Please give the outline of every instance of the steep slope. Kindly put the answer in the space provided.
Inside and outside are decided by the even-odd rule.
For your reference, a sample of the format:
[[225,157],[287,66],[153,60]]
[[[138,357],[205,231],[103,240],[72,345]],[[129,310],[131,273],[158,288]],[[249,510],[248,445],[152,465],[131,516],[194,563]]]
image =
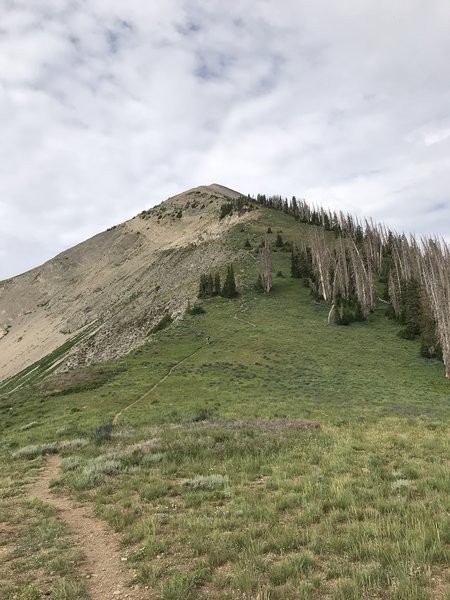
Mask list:
[[251,218],[252,213],[245,210],[219,219],[222,203],[241,197],[240,193],[215,184],[186,191],[149,210],[62,253],[45,264],[22,275],[0,283],[0,380],[4,380],[46,356],[64,343],[74,347],[68,364],[74,365],[120,355],[141,343],[157,319],[167,310],[175,317],[181,310],[204,265],[219,266],[234,258],[235,252],[222,244],[222,235],[237,222]]

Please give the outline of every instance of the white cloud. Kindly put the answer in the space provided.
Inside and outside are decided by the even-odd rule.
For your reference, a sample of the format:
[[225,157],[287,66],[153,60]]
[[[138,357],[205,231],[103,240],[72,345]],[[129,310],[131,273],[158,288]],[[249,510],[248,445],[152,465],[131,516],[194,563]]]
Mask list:
[[449,124],[450,79],[446,76],[450,42],[447,29],[450,7],[444,0],[413,0],[400,6],[363,0],[345,2],[292,0],[229,3],[194,0],[128,0],[48,0],[0,2],[0,277],[6,277],[36,265],[61,250],[184,189],[213,181],[247,192],[294,194],[337,209],[352,210],[418,233],[434,232],[449,236],[450,209]]

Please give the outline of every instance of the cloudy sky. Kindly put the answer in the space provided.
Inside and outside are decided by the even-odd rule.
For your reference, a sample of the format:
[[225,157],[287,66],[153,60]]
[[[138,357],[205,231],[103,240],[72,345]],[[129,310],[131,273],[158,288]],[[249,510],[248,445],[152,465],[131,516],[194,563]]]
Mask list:
[[60,251],[189,187],[216,182],[246,193],[279,193],[376,218],[401,230],[438,233],[450,239],[450,5],[449,0],[409,0],[405,2],[362,0],[241,0],[234,2],[211,0],[0,0],[0,280],[42,263]]

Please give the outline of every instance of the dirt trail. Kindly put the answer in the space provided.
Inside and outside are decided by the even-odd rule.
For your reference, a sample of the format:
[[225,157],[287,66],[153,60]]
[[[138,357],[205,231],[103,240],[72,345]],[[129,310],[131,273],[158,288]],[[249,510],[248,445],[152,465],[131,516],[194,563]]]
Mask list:
[[196,354],[204,347],[203,345],[174,365],[169,371],[148,390],[144,394],[134,401],[125,407],[115,415],[112,421],[113,426],[117,424],[119,419],[123,413],[135,405],[143,400],[149,395],[161,384],[183,363]]
[[43,474],[30,490],[31,495],[56,508],[62,521],[66,524],[72,533],[75,544],[82,551],[86,558],[83,570],[86,586],[92,600],[99,600],[130,599],[143,600],[150,596],[138,587],[127,587],[126,583],[131,577],[130,571],[124,568],[122,558],[118,550],[119,541],[117,535],[106,527],[104,523],[95,517],[88,506],[75,504],[67,498],[55,496],[50,492],[50,481],[58,476],[61,459],[56,455],[51,455],[48,461],[47,467]]
[[[181,360],[177,363],[159,380],[148,390],[145,393],[128,405],[126,406],[114,416],[112,421],[112,425],[116,426],[118,422],[123,413],[128,410],[132,407],[139,403],[147,397],[160,385],[169,378],[172,373],[182,364],[198,353],[204,346],[203,344],[193,352]],[[233,316],[234,319],[252,326],[254,328],[258,327],[255,323],[242,319],[238,317],[236,312]],[[242,307],[241,313],[246,311],[249,307]]]
[[237,312],[234,316],[234,320],[235,319],[239,321],[250,325],[254,328],[258,327],[257,326],[256,324],[250,321],[245,320],[237,316]]

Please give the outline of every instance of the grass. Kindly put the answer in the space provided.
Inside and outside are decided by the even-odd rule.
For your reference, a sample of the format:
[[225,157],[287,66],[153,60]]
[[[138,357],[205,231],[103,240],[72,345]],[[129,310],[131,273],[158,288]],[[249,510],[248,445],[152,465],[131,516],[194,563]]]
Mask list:
[[[448,600],[450,548],[450,479],[448,475],[450,391],[441,364],[420,358],[417,343],[397,338],[397,326],[378,309],[368,323],[342,327],[326,325],[327,306],[312,302],[301,281],[289,279],[289,254],[280,250],[274,254],[274,271],[286,274],[274,279],[274,291],[268,296],[253,292],[257,264],[251,248],[235,266],[241,297],[233,301],[217,298],[203,302],[204,314],[186,317],[151,336],[149,343],[128,355],[126,371],[117,360],[101,366],[109,375],[99,382],[95,365],[62,383],[50,378],[55,394],[45,394],[45,380],[39,379],[39,394],[32,383],[0,398],[1,423],[0,466],[3,471],[0,514],[5,514],[8,535],[0,538],[9,560],[0,562],[7,598],[39,598],[45,592],[37,564],[27,553],[31,547],[60,561],[57,598],[83,598],[78,582],[63,573],[70,556],[64,529],[55,516],[24,500],[26,484],[44,463],[46,451],[63,451],[62,473],[54,488],[95,505],[95,513],[119,533],[135,581],[148,586],[154,598],[271,599],[325,598],[334,599],[371,598],[410,600],[435,598]],[[286,215],[261,210],[261,221],[232,229],[224,244],[242,249],[247,238],[254,249],[270,224],[275,237],[279,229],[287,242],[306,230]],[[116,427],[99,441],[96,431],[159,382],[154,391],[123,413]],[[23,518],[13,517],[16,505],[20,504]],[[162,378],[179,363],[166,380]]]
[[16,498],[14,503],[1,499],[0,512],[2,516],[0,543],[0,598],[7,600],[40,600],[45,597],[55,600],[87,600],[87,595],[82,580],[76,573],[77,566],[81,564],[83,558],[80,552],[72,547],[66,530],[52,508],[36,500]]

